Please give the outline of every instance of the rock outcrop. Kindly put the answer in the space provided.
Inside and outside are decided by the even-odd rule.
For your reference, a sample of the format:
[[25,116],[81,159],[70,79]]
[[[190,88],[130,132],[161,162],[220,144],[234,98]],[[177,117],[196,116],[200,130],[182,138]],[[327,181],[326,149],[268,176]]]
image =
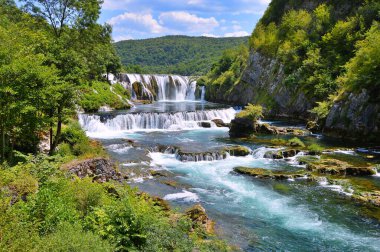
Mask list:
[[188,216],[193,223],[192,227],[194,229],[198,227],[202,227],[207,233],[212,234],[214,233],[214,227],[215,223],[207,217],[206,210],[199,204],[197,204],[186,211],[186,216]]
[[115,180],[119,181],[123,179],[121,173],[117,172],[115,168],[115,164],[111,160],[104,158],[95,158],[93,159],[89,159],[81,161],[75,161],[66,165],[63,168],[73,174],[74,174],[80,178],[83,178],[87,176],[93,178],[94,181],[101,182],[105,182],[111,180]]
[[336,102],[331,109],[327,117],[323,133],[330,136],[336,137],[351,138],[357,140],[372,141],[376,142],[380,141],[380,97],[379,93],[376,97],[371,96],[367,90],[363,89],[360,93],[356,94],[355,93],[345,94],[344,98]]

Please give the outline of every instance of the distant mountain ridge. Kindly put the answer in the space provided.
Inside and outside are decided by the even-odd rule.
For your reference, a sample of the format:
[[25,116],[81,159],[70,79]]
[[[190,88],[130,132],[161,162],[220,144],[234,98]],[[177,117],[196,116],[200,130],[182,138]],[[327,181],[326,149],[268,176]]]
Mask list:
[[215,38],[209,37],[170,36],[165,37],[137,40],[130,40],[120,41],[114,44],[124,66],[126,71],[131,72],[151,73],[162,74],[197,75],[202,75],[206,73],[210,70],[213,63],[215,63],[225,50],[235,48],[243,45],[248,46],[248,37]]

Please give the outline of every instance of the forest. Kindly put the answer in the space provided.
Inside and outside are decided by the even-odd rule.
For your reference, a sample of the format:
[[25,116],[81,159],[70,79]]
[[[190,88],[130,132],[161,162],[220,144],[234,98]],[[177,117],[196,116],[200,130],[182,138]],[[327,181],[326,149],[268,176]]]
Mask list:
[[207,73],[210,69],[213,63],[218,60],[224,50],[235,48],[248,43],[248,37],[226,38],[197,37],[177,36],[164,36],[166,37],[140,40],[128,40],[115,43],[116,50],[121,59],[125,72],[134,73],[140,73],[175,74],[187,76],[199,76]]

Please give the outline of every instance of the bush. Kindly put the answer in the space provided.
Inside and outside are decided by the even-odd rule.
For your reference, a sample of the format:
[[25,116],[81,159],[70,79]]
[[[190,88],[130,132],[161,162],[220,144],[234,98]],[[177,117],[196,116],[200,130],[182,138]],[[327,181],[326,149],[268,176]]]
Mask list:
[[293,138],[288,141],[288,145],[292,147],[299,147],[304,148],[305,146],[305,145],[299,138],[295,137],[296,138]]
[[47,236],[40,239],[38,243],[36,251],[46,252],[51,251],[63,252],[70,251],[100,251],[98,252],[107,251],[114,251],[114,248],[108,241],[104,240],[99,236],[87,231],[83,230],[80,224],[61,223],[57,229],[57,231]]
[[249,105],[245,106],[244,110],[243,110],[236,115],[237,118],[246,118],[255,121],[260,120],[258,119],[263,118],[263,107],[259,105],[247,104]]
[[314,143],[315,144],[310,144],[312,145],[308,146],[308,150],[312,152],[319,153],[320,153],[325,149],[319,145]]

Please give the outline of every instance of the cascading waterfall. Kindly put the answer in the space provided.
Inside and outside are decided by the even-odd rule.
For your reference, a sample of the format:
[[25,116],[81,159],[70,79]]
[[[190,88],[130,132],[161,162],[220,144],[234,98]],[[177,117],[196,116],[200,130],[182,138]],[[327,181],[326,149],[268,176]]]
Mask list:
[[228,123],[235,117],[235,111],[232,107],[227,109],[222,109],[208,110],[189,112],[163,113],[134,113],[118,115],[112,118],[107,118],[97,115],[79,114],[79,121],[81,125],[86,131],[91,132],[127,131],[130,130],[176,130],[200,128],[199,122],[210,121],[214,119],[220,119],[227,123]]
[[196,81],[191,79],[190,77],[174,75],[154,75],[132,74],[119,74],[119,80],[125,88],[131,91],[132,97],[134,99],[164,101],[192,101],[196,100],[195,94],[196,90]]

